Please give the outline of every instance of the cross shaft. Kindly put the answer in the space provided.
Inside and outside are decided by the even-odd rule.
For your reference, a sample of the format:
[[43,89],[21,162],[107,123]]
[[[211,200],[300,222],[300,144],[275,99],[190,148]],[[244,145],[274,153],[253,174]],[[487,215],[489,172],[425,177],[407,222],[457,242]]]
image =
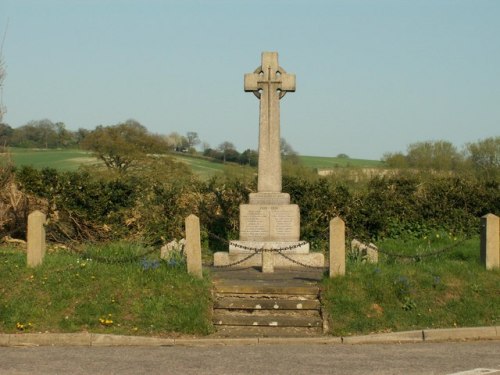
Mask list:
[[252,73],[245,74],[244,83],[244,90],[247,92],[253,92],[260,101],[259,142],[258,185],[258,192],[281,192],[282,186],[282,180],[280,146],[280,112],[279,101],[286,93],[295,91],[295,75],[286,73],[278,64],[278,54],[275,52],[262,52],[262,65]]

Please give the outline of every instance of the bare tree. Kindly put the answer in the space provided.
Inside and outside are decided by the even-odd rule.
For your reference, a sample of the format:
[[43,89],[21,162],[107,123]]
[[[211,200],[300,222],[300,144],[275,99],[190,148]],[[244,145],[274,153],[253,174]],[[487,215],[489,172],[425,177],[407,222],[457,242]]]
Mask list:
[[6,73],[5,65],[3,57],[3,47],[4,45],[8,27],[8,20],[7,22],[0,46],[0,122],[1,122],[6,111],[6,109],[4,105],[3,104],[3,86]]

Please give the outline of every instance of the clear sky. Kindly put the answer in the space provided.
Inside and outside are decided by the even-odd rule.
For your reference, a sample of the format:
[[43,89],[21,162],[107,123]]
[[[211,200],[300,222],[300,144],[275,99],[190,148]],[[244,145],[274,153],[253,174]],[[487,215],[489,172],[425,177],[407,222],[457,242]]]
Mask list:
[[297,91],[286,95],[281,102],[281,134],[302,155],[334,156],[343,152],[354,158],[378,159],[386,152],[405,151],[409,143],[430,140],[447,140],[459,147],[468,142],[500,135],[500,0],[239,0],[0,0],[0,33],[7,29],[3,52],[7,73],[3,93],[3,103],[8,109],[3,121],[15,128],[34,120],[47,119],[65,123],[68,129],[93,128],[98,125],[112,125],[133,118],[155,133],[196,131],[202,140],[215,147],[224,141],[233,142],[239,150],[257,148],[258,126],[258,101],[252,94],[243,92],[243,76],[259,66],[261,51],[278,51],[282,68],[297,76]]

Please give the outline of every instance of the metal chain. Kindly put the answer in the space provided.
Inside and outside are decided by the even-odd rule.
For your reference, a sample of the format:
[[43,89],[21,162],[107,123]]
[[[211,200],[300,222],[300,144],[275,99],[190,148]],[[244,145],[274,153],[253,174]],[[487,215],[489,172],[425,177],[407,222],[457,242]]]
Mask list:
[[410,255],[400,254],[379,248],[372,244],[365,244],[366,247],[374,250],[382,254],[396,258],[409,259],[417,260],[442,254],[448,252],[469,239],[467,237],[455,243],[440,249],[432,252],[419,255]]
[[255,252],[250,254],[246,257],[232,263],[225,265],[219,265],[217,266],[213,264],[209,266],[216,268],[220,268],[222,269],[224,268],[228,268],[233,267],[242,263],[246,261],[254,256],[258,254],[258,252]]
[[279,256],[280,255],[291,262],[303,267],[315,269],[324,269],[328,267],[315,266],[312,266],[298,261],[286,255],[280,251],[278,251]]
[[293,250],[307,244],[307,241],[302,241],[295,245],[288,246],[280,248],[265,249],[264,247],[260,248],[255,248],[238,244],[220,237],[214,234],[209,232],[209,236],[210,236],[235,247],[239,248],[244,250],[253,251],[249,256],[244,258],[240,260],[227,265],[219,266],[212,266],[218,268],[228,268],[240,264],[254,256],[260,253],[267,252],[274,252],[280,255],[291,262],[300,266],[308,268],[319,269],[323,269],[326,267],[318,267],[309,265],[298,261],[284,254],[283,251],[288,251]]

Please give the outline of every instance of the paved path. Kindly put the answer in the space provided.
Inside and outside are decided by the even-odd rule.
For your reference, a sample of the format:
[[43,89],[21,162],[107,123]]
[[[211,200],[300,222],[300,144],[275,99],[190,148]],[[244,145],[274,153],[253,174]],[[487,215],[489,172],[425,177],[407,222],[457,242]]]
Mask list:
[[500,375],[500,341],[480,341],[480,342],[371,345],[274,345],[183,347],[178,346],[164,347],[28,347],[21,348],[0,347],[0,374],[5,375],[32,374],[149,374],[283,374],[341,374],[345,375],[372,374],[453,374],[464,372],[465,375],[491,374]]

